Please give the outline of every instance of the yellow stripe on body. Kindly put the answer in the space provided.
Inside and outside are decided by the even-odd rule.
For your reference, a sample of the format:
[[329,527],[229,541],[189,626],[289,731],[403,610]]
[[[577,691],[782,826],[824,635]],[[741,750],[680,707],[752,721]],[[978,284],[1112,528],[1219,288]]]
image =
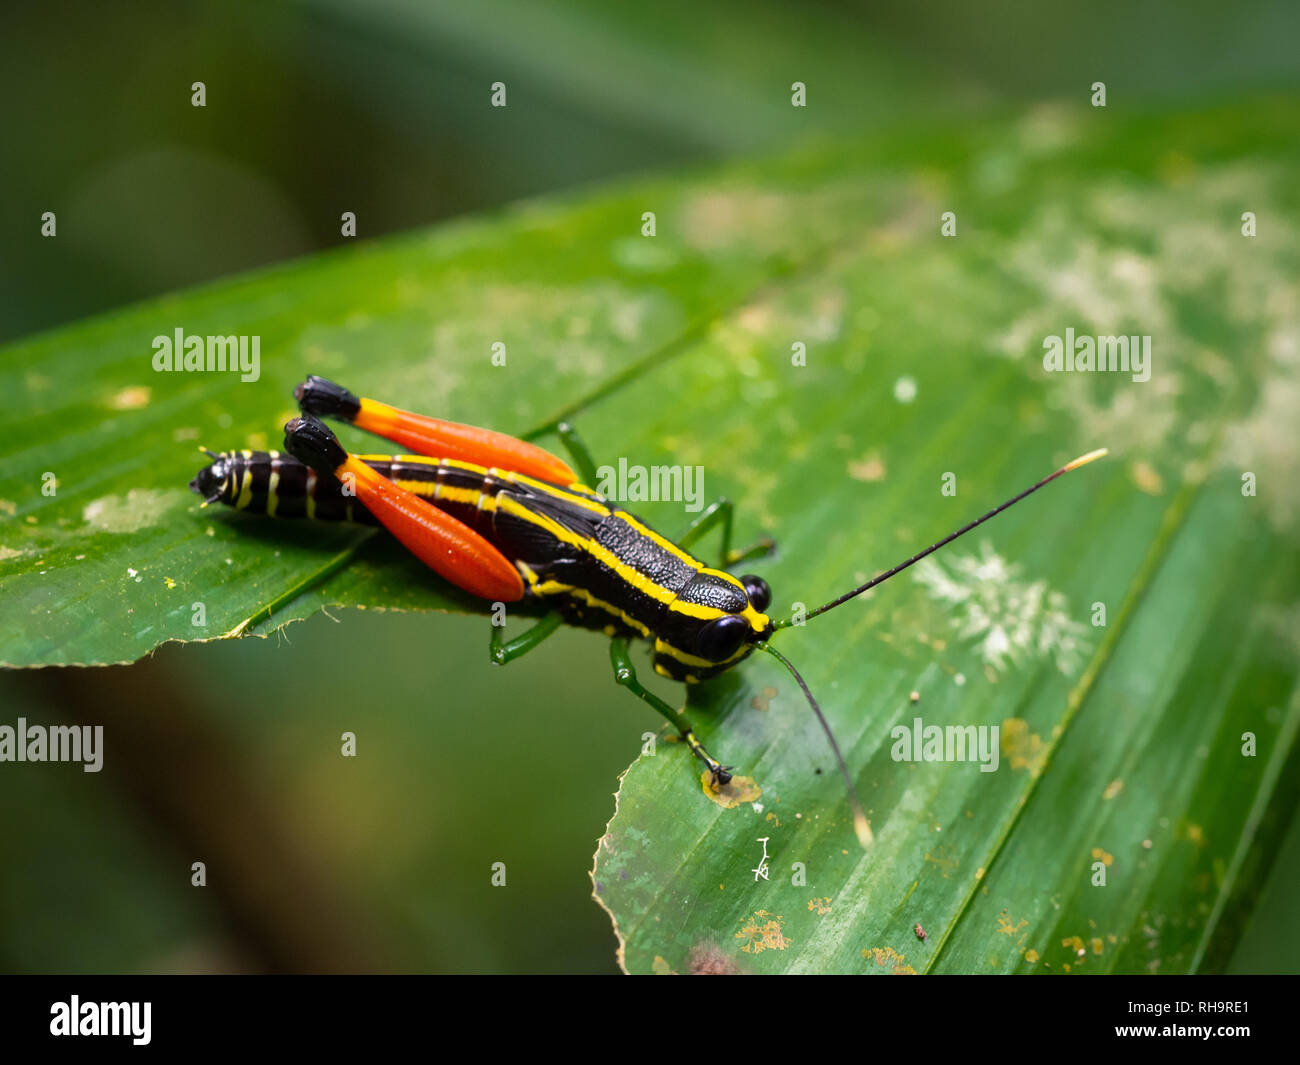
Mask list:
[[[235,505],[236,509],[244,509],[250,504],[252,497],[252,472],[250,467],[245,466],[241,480],[240,493],[236,500]],[[251,455],[251,451],[245,454]]]
[[650,637],[652,631],[641,622],[628,614],[620,608],[597,598],[584,588],[553,581],[547,581],[536,585],[534,591],[540,595],[568,594],[595,608],[600,609],[620,619],[630,627],[641,633],[643,637]]
[[[665,604],[672,604],[676,598],[676,593],[653,580],[619,558],[605,547],[588,538],[581,538],[549,517],[535,513],[513,499],[497,497],[498,510],[531,523],[545,530],[557,539],[586,553],[612,570],[627,584],[651,598]],[[713,612],[695,616],[710,618],[723,616],[725,612],[713,608],[697,607],[696,609]]]
[[753,645],[745,643],[732,655],[720,662],[716,662],[693,655],[681,650],[661,639],[655,639],[653,650],[657,654],[665,654],[685,664],[708,668],[715,668],[726,665],[744,657],[753,649]]
[[526,486],[579,506],[602,516],[608,516],[611,512],[609,507],[574,492],[573,488],[586,488],[576,483],[566,488],[535,479],[526,475],[511,471],[494,470],[490,472],[502,475],[501,479]]
[[[490,494],[477,489],[464,488],[435,485],[435,490],[432,496],[434,500],[477,507],[481,510],[493,511],[497,509],[496,497]],[[405,490],[423,498],[428,498],[430,482],[420,481],[398,480],[393,482]]]
[[578,483],[567,487],[555,485],[512,470],[493,467],[486,467],[463,460],[413,455],[390,455],[369,454],[355,456],[363,461],[386,462],[396,462],[427,467],[434,470],[444,466],[472,473],[486,479],[493,477],[502,482],[523,485],[604,516],[610,513],[610,508],[571,490],[577,488],[590,492],[589,488]]
[[279,470],[272,466],[268,482],[267,515],[271,517],[275,516],[278,504],[278,486],[280,478]]

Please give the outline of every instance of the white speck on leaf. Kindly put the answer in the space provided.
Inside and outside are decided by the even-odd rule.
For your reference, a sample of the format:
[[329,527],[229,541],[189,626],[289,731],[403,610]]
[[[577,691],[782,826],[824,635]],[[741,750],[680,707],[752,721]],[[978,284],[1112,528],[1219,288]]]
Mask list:
[[894,398],[901,404],[908,404],[914,401],[917,395],[918,389],[915,379],[909,376],[899,377],[895,383],[893,391]]

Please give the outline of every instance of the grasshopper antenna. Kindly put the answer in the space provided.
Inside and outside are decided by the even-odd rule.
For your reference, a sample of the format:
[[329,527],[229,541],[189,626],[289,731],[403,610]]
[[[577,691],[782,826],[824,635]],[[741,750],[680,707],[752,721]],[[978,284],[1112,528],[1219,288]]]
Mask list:
[[802,691],[824,730],[845,783],[848,800],[852,812],[854,829],[859,842],[864,849],[872,843],[873,835],[850,774],[837,742],[828,722],[806,683],[790,661],[768,643],[761,643],[756,646],[776,658],[790,673]]
[[[1020,493],[917,554],[850,591],[806,614],[805,620],[824,614],[887,580],[1007,509],[1062,475],[1107,455],[1109,449],[1103,448],[1088,453],[1073,460]],[[793,625],[793,617],[776,622],[777,630]]]

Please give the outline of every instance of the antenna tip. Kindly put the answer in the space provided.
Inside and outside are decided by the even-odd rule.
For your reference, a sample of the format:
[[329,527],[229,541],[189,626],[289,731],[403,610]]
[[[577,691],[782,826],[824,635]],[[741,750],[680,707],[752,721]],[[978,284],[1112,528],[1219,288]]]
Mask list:
[[854,830],[860,844],[864,849],[868,848],[873,842],[874,837],[869,823],[862,809],[854,810]]
[[1079,457],[1070,462],[1063,467],[1063,471],[1070,471],[1104,457],[1109,453],[1108,448],[1100,448]]

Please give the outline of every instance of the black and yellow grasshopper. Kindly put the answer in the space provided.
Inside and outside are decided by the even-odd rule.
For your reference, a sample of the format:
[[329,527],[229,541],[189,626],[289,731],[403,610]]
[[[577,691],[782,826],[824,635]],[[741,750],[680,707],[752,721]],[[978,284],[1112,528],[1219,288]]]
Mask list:
[[[824,728],[846,784],[857,835],[864,845],[871,840],[870,827],[833,734],[806,683],[788,659],[770,645],[773,635],[793,621],[774,621],[765,612],[772,596],[766,582],[754,575],[733,576],[730,569],[771,549],[769,541],[743,551],[731,551],[732,503],[723,499],[706,508],[676,543],[586,486],[597,481],[595,463],[571,426],[557,427],[578,471],[535,445],[492,431],[417,415],[357,395],[314,375],[294,392],[303,415],[285,425],[285,453],[244,451],[218,453],[190,484],[207,501],[278,516],[380,523],[431,569],[469,594],[497,603],[531,601],[547,610],[532,628],[509,642],[492,626],[491,660],[503,665],[531,650],[564,623],[600,631],[609,637],[615,679],[669,720],[705,767],[715,788],[730,783],[732,770],[707,753],[678,711],[638,683],[627,641],[641,638],[651,643],[653,668],[663,676],[690,684],[729,670],[756,649],[774,656],[791,674]],[[807,614],[804,621],[824,613],[897,574],[1067,472],[1106,454],[1104,449],[1080,457],[984,515],[898,565]],[[348,455],[319,417],[342,419],[415,452],[398,456]],[[707,532],[721,526],[721,563],[710,568],[688,550]]]

